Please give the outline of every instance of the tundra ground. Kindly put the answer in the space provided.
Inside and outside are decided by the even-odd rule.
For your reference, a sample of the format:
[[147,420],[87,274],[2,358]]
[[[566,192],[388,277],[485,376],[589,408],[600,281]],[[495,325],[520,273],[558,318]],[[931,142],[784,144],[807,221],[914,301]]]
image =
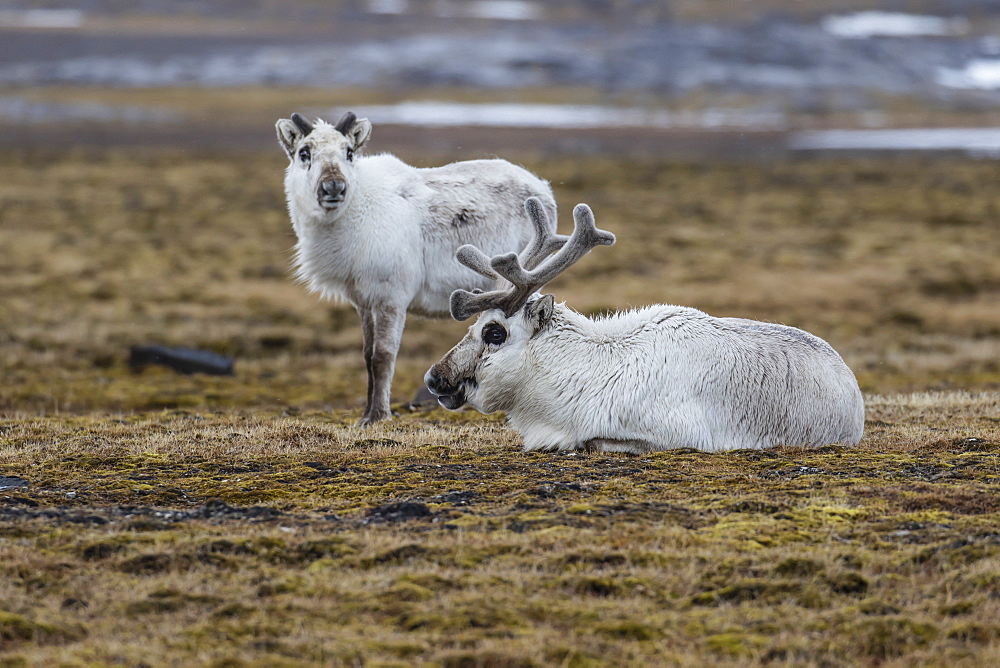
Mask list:
[[[354,429],[366,387],[357,316],[347,307],[322,303],[288,278],[291,236],[280,185],[284,160],[277,148],[271,153],[232,158],[160,152],[5,153],[0,195],[0,378],[0,664],[215,664],[580,665],[613,663],[832,665],[837,663],[987,665],[1000,660],[1000,489],[1000,248],[997,162],[954,158],[685,163],[521,156],[521,163],[552,181],[566,229],[572,204],[585,200],[619,244],[595,251],[549,288],[583,313],[664,301],[804,327],[832,342],[858,374],[869,407],[865,438],[858,447],[707,454],[687,450],[643,456],[525,454],[498,416],[404,409],[425,369],[461,337],[464,324],[410,320],[393,387],[401,417],[367,432]],[[180,376],[164,369],[128,370],[128,347],[148,342],[210,349],[236,357],[234,377]]]

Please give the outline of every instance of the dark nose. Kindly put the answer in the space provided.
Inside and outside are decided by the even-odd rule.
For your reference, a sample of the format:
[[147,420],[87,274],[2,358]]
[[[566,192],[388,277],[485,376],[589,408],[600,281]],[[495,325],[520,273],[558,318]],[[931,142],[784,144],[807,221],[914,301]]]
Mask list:
[[327,180],[320,183],[319,193],[320,197],[338,198],[343,194],[346,189],[346,182],[339,180]]
[[425,374],[424,380],[426,385],[433,395],[440,396],[454,394],[458,388],[452,384],[446,379],[433,373],[433,368]]

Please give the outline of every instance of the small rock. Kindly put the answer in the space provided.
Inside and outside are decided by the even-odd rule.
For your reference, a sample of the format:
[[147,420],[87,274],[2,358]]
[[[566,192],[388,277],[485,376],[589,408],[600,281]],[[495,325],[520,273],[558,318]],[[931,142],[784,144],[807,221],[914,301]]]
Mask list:
[[427,505],[419,502],[405,501],[389,503],[379,506],[370,510],[363,523],[368,524],[400,522],[429,516],[433,514]]
[[461,506],[484,500],[482,494],[469,490],[457,490],[434,496],[431,500],[437,503],[449,503]]
[[210,351],[179,347],[153,346],[134,346],[130,349],[129,366],[134,370],[140,370],[149,365],[156,364],[163,365],[183,374],[203,373],[213,375],[233,375],[233,359]]
[[0,476],[0,490],[14,489],[27,487],[31,484],[28,480],[14,476]]

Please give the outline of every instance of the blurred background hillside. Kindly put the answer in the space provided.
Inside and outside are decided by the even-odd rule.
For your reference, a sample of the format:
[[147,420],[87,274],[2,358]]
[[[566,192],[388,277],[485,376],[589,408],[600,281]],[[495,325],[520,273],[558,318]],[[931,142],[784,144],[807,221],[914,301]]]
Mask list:
[[[292,237],[281,186],[286,159],[274,140],[274,121],[295,111],[335,120],[349,107],[376,125],[368,150],[394,152],[419,167],[495,155],[516,161],[550,180],[564,215],[576,201],[590,202],[601,226],[618,233],[619,244],[594,254],[550,289],[573,307],[588,313],[656,302],[682,303],[714,313],[785,322],[822,335],[844,354],[867,392],[1000,389],[1000,213],[996,193],[1000,168],[1000,1],[589,0],[584,2],[512,0],[231,0],[84,0],[56,2],[0,2],[0,412],[274,406],[356,409],[363,403],[365,380],[357,318],[350,306],[323,303],[289,278]],[[236,358],[236,378],[181,377],[164,372],[129,373],[128,348],[139,343],[212,349]],[[410,320],[403,342],[394,395],[397,402],[413,397],[423,373],[466,329],[458,322]]]
[[[1000,142],[994,133],[962,133],[955,129],[997,126],[1000,97],[1000,3],[990,0],[825,0],[817,2],[783,2],[776,0],[587,0],[344,0],[230,1],[184,0],[22,2],[0,1],[0,138],[5,146],[131,143],[255,148],[266,144],[272,119],[296,109],[332,117],[344,104],[357,107],[380,126],[477,127],[481,132],[461,136],[486,150],[498,140],[475,138],[492,128],[546,128],[546,133],[501,134],[501,146],[515,140],[548,152],[619,150],[655,152],[713,150],[760,151],[935,142],[941,147],[995,151]],[[951,129],[925,138],[799,134],[805,130],[912,128]],[[450,148],[454,142],[433,130],[416,142],[424,147]],[[394,145],[413,133],[393,133]]]

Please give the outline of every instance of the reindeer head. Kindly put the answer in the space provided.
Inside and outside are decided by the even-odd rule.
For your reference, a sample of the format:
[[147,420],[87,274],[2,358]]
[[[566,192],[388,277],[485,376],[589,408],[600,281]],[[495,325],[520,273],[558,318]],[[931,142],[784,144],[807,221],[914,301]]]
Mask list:
[[279,119],[275,125],[279,143],[291,160],[286,173],[286,190],[290,203],[304,211],[314,210],[321,215],[338,210],[350,196],[350,178],[353,173],[355,154],[360,151],[371,135],[371,123],[366,119],[359,119],[351,112],[347,112],[335,126],[318,119],[314,124],[298,113],[292,114],[291,119]]
[[530,198],[525,203],[526,210],[534,225],[534,239],[520,255],[512,253],[489,258],[471,244],[460,247],[456,255],[460,263],[497,282],[497,289],[488,292],[457,290],[451,296],[451,313],[455,319],[464,320],[477,313],[481,314],[464,338],[424,375],[426,385],[444,407],[454,411],[466,403],[485,413],[504,409],[517,391],[525,364],[531,364],[530,344],[539,334],[551,326],[556,307],[553,296],[537,294],[540,289],[598,245],[611,245],[616,241],[613,234],[596,228],[592,210],[583,203],[574,208],[574,231],[570,237],[549,233],[548,219],[538,199]]

